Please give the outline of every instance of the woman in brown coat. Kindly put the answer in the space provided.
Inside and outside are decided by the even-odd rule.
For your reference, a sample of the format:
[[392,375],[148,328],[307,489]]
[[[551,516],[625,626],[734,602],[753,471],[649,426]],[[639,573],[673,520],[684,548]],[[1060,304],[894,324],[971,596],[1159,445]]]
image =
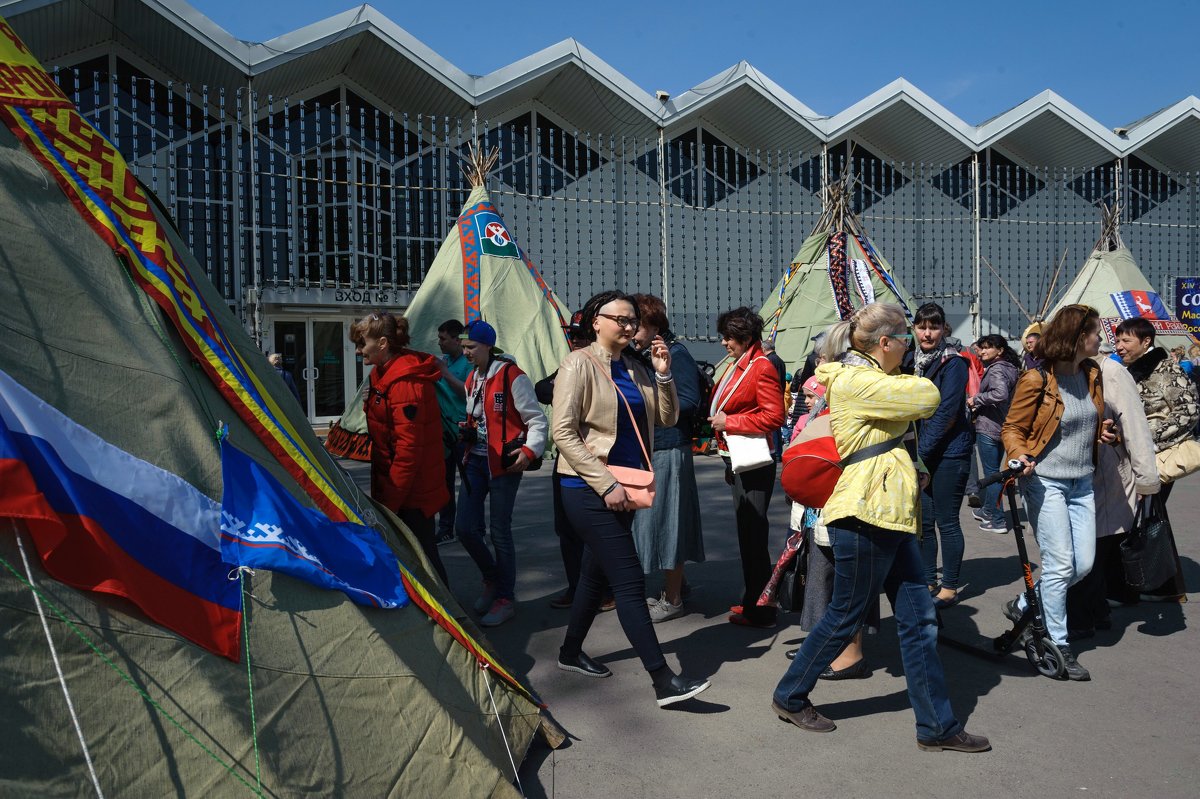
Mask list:
[[[1100,325],[1098,311],[1085,305],[1069,305],[1060,310],[1047,324],[1032,354],[1042,362],[1040,367],[1026,371],[1018,381],[1001,435],[1006,453],[1026,464],[1021,487],[1042,558],[1042,573],[1039,588],[1048,634],[1063,653],[1068,680],[1089,681],[1090,673],[1077,662],[1067,643],[1066,590],[1089,573],[1094,561],[1096,538],[1093,480],[1099,444],[1114,441],[1105,412],[1099,365],[1091,359],[1099,353]],[[1005,604],[1005,615],[1016,622],[1024,612],[1024,595]]]

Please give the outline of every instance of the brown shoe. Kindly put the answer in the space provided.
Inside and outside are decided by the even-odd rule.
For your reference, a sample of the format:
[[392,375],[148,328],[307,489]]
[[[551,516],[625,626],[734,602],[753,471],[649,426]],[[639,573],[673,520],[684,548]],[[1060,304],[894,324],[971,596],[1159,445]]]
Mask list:
[[836,724],[819,713],[811,704],[796,713],[782,708],[777,702],[772,701],[772,711],[776,713],[779,718],[807,731],[824,733],[836,730]]
[[938,740],[917,739],[918,748],[923,751],[956,751],[970,753],[975,753],[987,751],[991,749],[990,743],[987,738],[966,733],[965,729],[952,736]]
[[599,612],[608,612],[614,610],[616,606],[615,599],[611,598],[603,600],[599,607]]

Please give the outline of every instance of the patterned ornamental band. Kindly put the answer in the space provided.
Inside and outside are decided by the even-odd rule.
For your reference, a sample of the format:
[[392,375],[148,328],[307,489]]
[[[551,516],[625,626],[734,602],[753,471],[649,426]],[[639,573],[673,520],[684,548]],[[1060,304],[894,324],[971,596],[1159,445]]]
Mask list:
[[[110,247],[130,264],[134,280],[162,308],[211,380],[236,412],[331,521],[364,521],[342,496],[318,460],[215,321],[197,287],[153,213],[150,200],[121,155],[101,133],[82,117],[4,20],[0,16],[0,119],[54,178],[82,216]],[[401,562],[401,576],[407,595],[481,663],[535,702],[539,700],[486,652]]]

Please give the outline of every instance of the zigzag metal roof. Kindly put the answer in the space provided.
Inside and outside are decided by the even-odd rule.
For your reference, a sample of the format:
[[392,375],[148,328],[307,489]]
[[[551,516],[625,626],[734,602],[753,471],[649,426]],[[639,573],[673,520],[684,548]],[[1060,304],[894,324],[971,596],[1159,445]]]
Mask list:
[[467,74],[368,4],[356,7],[263,43],[243,42],[181,0],[0,0],[0,11],[45,62],[66,65],[115,41],[179,81],[253,89],[279,96],[301,94],[342,74],[403,111],[496,119],[538,102],[580,129],[634,137],[653,135],[660,124],[670,132],[698,122],[710,125],[743,148],[810,150],[849,139],[862,140],[887,158],[911,162],[950,163],[995,145],[1031,165],[1090,166],[1138,152],[1172,170],[1200,170],[1200,100],[1193,95],[1115,132],[1049,89],[977,126],[969,124],[901,77],[833,116],[821,116],[744,60],[665,103],[658,100],[574,39],[567,39],[482,77]]

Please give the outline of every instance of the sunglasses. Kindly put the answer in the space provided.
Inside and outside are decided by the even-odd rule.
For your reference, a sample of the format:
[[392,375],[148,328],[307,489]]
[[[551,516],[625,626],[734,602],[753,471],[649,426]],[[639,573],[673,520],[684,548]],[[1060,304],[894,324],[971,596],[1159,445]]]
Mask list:
[[637,318],[633,318],[624,316],[617,316],[598,312],[597,316],[603,317],[612,321],[620,327],[635,330],[640,329],[640,322]]

